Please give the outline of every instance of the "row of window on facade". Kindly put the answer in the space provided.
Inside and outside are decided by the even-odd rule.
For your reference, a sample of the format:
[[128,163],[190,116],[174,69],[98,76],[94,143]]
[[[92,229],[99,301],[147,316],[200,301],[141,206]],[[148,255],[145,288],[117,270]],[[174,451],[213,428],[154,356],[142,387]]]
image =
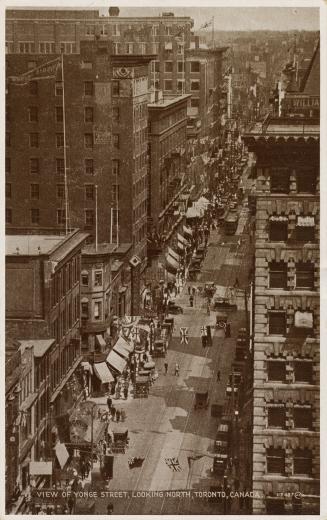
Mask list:
[[[300,193],[316,193],[317,175],[317,169],[313,167],[303,167],[296,170],[295,174],[296,184],[296,191]],[[273,193],[289,194],[291,185],[291,168],[272,168],[270,171],[270,191]]]
[[63,337],[75,326],[76,322],[80,317],[79,301],[79,295],[76,295],[61,310],[60,315],[53,320],[51,327],[51,331],[55,338],[57,342],[60,342]]
[[285,290],[290,289],[298,289],[313,290],[315,286],[314,284],[315,280],[315,265],[311,262],[296,262],[295,267],[294,280],[291,280],[292,286],[288,284],[288,278],[290,274],[288,272],[288,264],[283,261],[278,262],[274,261],[269,263],[269,288],[280,288]]
[[[70,290],[80,281],[80,259],[77,257],[71,260],[56,273],[52,276],[50,289],[51,293],[51,301],[52,307],[62,300],[61,299],[65,297]],[[78,315],[75,316],[77,319]]]
[[[186,63],[190,64],[190,69],[189,69],[191,73],[200,73],[200,61],[187,61],[187,62],[180,60],[175,61],[171,60],[167,61],[164,61],[163,70],[166,73],[171,73],[175,70],[179,73],[184,73],[185,69],[186,69],[185,64]],[[160,73],[160,61],[155,60],[151,62],[151,73]]]
[[[94,226],[95,222],[95,211],[92,209],[84,209],[84,220],[85,228],[87,229]],[[33,225],[40,225],[42,218],[42,211],[38,208],[30,208],[30,223]],[[57,225],[64,226],[66,223],[66,214],[65,209],[56,209],[56,221]],[[6,224],[15,224],[15,216],[13,211],[11,207],[6,207],[5,214]]]
[[[51,366],[51,370],[50,387],[52,391],[61,383],[62,379],[67,373],[68,369],[72,366],[79,355],[80,351],[79,342],[77,341],[71,341],[70,343],[62,348],[60,353],[60,357],[57,357],[53,362]],[[59,334],[57,325],[52,326],[52,333],[56,338],[56,334]]]
[[[93,311],[92,318],[96,321],[102,321],[105,317],[105,319],[108,317],[109,313],[109,302],[107,298],[105,301],[105,313],[103,317],[103,302],[102,300],[98,300],[92,301]],[[90,310],[90,302],[88,301],[83,301],[82,299],[81,306],[81,312],[82,320],[88,319],[91,317]]]
[[286,466],[286,450],[282,448],[268,448],[266,451],[266,473],[271,474],[288,475],[292,474],[302,476],[313,476],[313,453],[311,449],[307,448],[297,448],[292,450],[292,457],[289,459],[290,463],[288,469]]
[[313,420],[312,407],[310,404],[306,405],[302,405],[293,404],[292,411],[288,418],[287,416],[285,404],[277,403],[279,404],[271,404],[267,406],[267,422],[266,424],[267,428],[280,429],[290,429],[313,430]]
[[269,240],[273,242],[277,241],[281,241],[285,242],[292,239],[303,242],[316,241],[316,232],[315,217],[307,215],[309,216],[298,216],[296,220],[295,230],[290,233],[289,224],[289,220],[287,216],[278,216],[270,218],[268,231],[269,235]]
[[[29,173],[33,175],[37,175],[41,173],[41,159],[33,157],[29,161]],[[84,173],[87,175],[95,175],[96,171],[94,165],[94,159],[88,158],[84,160]],[[56,158],[55,163],[56,174],[62,176],[64,175],[64,158]],[[114,176],[119,176],[120,170],[120,165],[119,160],[112,160],[112,172]],[[5,157],[5,173],[8,175],[12,173],[12,159],[9,157]],[[65,196],[61,194],[61,190],[60,186],[64,186],[58,184],[58,188],[57,193],[58,198],[62,198]]]
[[267,380],[271,382],[286,383],[313,384],[315,383],[314,378],[314,363],[312,359],[296,359],[289,363],[283,358],[270,358],[266,360]]
[[[85,184],[84,189],[85,201],[91,201],[95,200],[95,184]],[[36,183],[30,183],[30,198],[33,200],[40,200],[40,184]],[[65,200],[65,184],[56,184],[56,195],[59,200]],[[12,184],[7,181],[6,186],[6,198],[11,199],[13,196]],[[113,194],[116,194],[114,200],[117,200],[119,196],[119,185],[113,185]],[[17,195],[20,196],[19,192]]]
[[[29,145],[30,148],[40,148],[40,135],[38,132],[28,133]],[[92,133],[84,133],[84,147],[87,149],[94,148],[95,143],[94,134]],[[116,150],[120,150],[121,143],[120,134],[112,134],[111,137],[112,148]],[[62,133],[56,135],[56,147],[59,148],[64,147],[64,137]],[[6,138],[6,143],[11,144],[11,138],[9,133],[7,133]],[[48,136],[45,136],[46,141]]]
[[288,316],[287,311],[274,310],[268,312],[268,335],[280,335],[285,336],[288,334],[296,336],[314,336],[314,316],[312,311],[295,311],[293,320],[292,325],[287,323]]
[[16,52],[23,54],[57,54],[58,52],[64,54],[77,54],[77,49],[76,42],[59,42],[57,48],[55,42],[47,41],[40,42],[36,44],[32,41],[23,41],[19,42],[16,51],[15,49],[15,45],[13,41],[6,41],[5,48],[6,54],[12,54]]

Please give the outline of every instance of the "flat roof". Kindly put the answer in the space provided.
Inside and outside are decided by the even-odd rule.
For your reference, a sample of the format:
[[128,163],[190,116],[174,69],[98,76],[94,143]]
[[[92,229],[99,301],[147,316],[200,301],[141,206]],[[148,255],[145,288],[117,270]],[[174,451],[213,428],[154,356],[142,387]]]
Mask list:
[[55,343],[56,339],[42,339],[40,340],[18,340],[20,344],[23,348],[24,350],[27,348],[33,347],[34,349],[33,348],[34,357],[38,358],[43,356],[51,346]]
[[319,136],[320,128],[319,119],[284,117],[277,118],[269,118],[263,122],[256,122],[249,128],[245,131],[244,136],[251,137],[261,137],[265,138],[279,136],[314,137]]
[[76,230],[67,235],[43,234],[30,234],[6,235],[6,256],[15,256],[22,255],[27,256],[52,255],[52,260],[59,262],[61,260],[74,248],[81,243],[87,238],[88,234]]
[[191,94],[180,94],[182,95],[170,96],[163,96],[163,98],[153,103],[148,103],[148,108],[165,108],[176,103],[180,101],[185,100],[191,97]]
[[82,254],[89,255],[106,254],[110,254],[117,250],[117,245],[112,243],[99,243],[96,249],[95,244],[91,243],[93,244],[87,244],[83,247],[82,252]]

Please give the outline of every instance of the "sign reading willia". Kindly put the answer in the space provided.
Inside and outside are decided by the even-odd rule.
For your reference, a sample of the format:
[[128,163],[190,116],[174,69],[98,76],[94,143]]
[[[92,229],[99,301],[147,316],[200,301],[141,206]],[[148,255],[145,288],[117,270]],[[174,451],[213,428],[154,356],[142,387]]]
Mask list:
[[320,307],[319,302],[320,56],[319,7],[236,7],[81,7],[7,7],[5,21],[5,145],[6,232],[5,241],[5,480],[4,515],[264,515],[320,515],[319,395]]

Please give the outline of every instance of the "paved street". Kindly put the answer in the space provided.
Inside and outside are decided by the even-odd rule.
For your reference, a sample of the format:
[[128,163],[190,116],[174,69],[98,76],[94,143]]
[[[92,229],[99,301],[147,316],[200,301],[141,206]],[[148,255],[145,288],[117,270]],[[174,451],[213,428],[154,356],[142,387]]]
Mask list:
[[[185,514],[189,513],[210,514],[222,511],[222,505],[194,496],[181,498],[167,495],[154,497],[155,491],[175,492],[179,490],[208,491],[220,482],[212,476],[213,447],[219,419],[211,416],[211,403],[224,404],[226,387],[232,364],[235,346],[235,336],[239,327],[245,326],[244,295],[242,289],[235,292],[238,310],[230,314],[232,337],[225,340],[223,331],[214,328],[213,347],[202,348],[200,335],[201,325],[215,325],[215,311],[208,316],[204,300],[197,292],[194,308],[189,307],[187,284],[175,301],[184,308],[184,313],[175,317],[175,328],[166,359],[168,363],[168,375],[164,374],[164,359],[157,359],[156,364],[159,376],[152,388],[148,399],[129,399],[118,404],[127,412],[126,426],[130,436],[130,446],[126,453],[115,455],[114,477],[109,484],[108,491],[128,490],[128,498],[109,498],[97,501],[96,507],[99,514],[105,513],[108,501],[114,503],[114,514]],[[228,286],[233,286],[237,277],[241,288],[246,286],[249,267],[249,239],[247,232],[248,210],[244,207],[241,212],[237,234],[229,237],[222,236],[220,231],[211,231],[208,252],[198,281],[189,285],[202,287],[206,281],[212,280],[226,292]],[[195,390],[209,390],[209,406],[207,410],[194,410]],[[141,468],[128,469],[128,459],[133,456],[146,458]],[[188,327],[188,344],[180,344],[180,326]],[[152,497],[135,496],[143,491],[152,491]],[[180,375],[175,377],[174,372],[176,361],[180,366]],[[175,459],[179,462],[172,468],[165,459]],[[221,371],[221,381],[217,382],[217,370]],[[197,460],[188,461],[191,456],[198,456]],[[98,402],[105,404],[105,398]]]

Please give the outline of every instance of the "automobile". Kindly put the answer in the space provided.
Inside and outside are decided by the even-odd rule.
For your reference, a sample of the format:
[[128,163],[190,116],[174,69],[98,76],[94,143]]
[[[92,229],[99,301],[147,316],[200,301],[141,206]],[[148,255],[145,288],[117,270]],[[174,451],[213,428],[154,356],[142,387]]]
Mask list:
[[170,314],[183,314],[183,310],[181,306],[177,305],[175,302],[171,301],[169,301],[167,305],[167,312]]

